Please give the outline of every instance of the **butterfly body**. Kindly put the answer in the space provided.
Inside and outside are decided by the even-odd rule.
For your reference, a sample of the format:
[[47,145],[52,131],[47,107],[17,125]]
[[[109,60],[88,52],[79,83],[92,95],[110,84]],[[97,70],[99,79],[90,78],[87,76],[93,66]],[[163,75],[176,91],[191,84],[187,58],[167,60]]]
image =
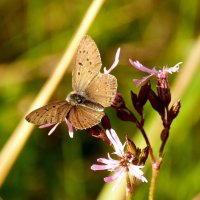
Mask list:
[[100,55],[97,47],[95,43],[89,36],[85,36],[80,43],[77,53],[75,66],[72,73],[72,84],[73,92],[70,92],[67,97],[65,101],[58,101],[47,104],[47,105],[33,111],[29,115],[25,116],[27,121],[37,125],[52,124],[61,123],[63,120],[64,122],[66,117],[72,125],[74,127],[78,129],[86,129],[91,127],[99,123],[104,115],[104,108],[110,106],[115,96],[117,88],[117,79],[113,75],[100,73],[101,63]]
[[93,102],[88,99],[87,100],[87,96],[84,96],[82,93],[82,95],[75,92],[71,92],[67,97],[66,99],[71,105],[75,106],[79,106],[88,107],[88,108],[100,111],[103,111],[104,109],[104,108],[101,104],[94,102]]

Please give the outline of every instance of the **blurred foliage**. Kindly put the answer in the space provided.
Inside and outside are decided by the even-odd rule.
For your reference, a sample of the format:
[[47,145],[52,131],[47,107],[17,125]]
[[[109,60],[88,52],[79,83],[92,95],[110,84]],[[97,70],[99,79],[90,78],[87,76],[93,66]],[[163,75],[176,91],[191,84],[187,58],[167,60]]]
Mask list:
[[[0,108],[1,112],[0,119],[1,124],[0,147],[2,148],[21,118],[60,59],[65,48],[79,24],[91,1],[84,0],[50,0],[46,1],[34,0],[14,0],[8,1],[0,0],[0,76]],[[108,66],[112,64],[116,50],[120,45],[121,49],[120,64],[114,73],[118,79],[119,90],[127,101],[128,106],[131,107],[130,90],[137,92],[137,89],[131,80],[142,75],[130,66],[128,58],[137,59],[145,65],[149,67],[166,65],[171,66],[179,62],[186,60],[199,33],[200,21],[200,2],[196,0],[191,1],[181,0],[160,1],[156,0],[121,0],[117,1],[111,0],[106,2],[97,17],[88,34],[92,36],[99,48],[104,66]],[[103,184],[103,177],[108,173],[91,171],[90,167],[98,157],[105,156],[107,151],[112,149],[102,142],[91,137],[83,131],[78,131],[73,140],[69,138],[67,129],[63,123],[51,137],[47,136],[48,130],[35,129],[32,135],[0,191],[0,199],[48,199],[57,200],[61,199],[80,200],[96,199]],[[164,200],[179,199],[191,199],[200,193],[199,181],[200,167],[199,155],[200,135],[200,112],[199,105],[200,71],[197,72],[186,94],[181,98],[182,106],[180,115],[175,121],[172,127],[170,140],[167,146],[163,165],[160,173],[155,198]],[[119,121],[111,108],[106,110],[111,119],[113,127],[119,134],[122,139],[126,133],[129,137],[134,136],[135,128],[132,124]],[[53,96],[51,100],[64,99],[71,88],[71,72],[69,71]],[[147,199],[149,184],[141,184],[136,188],[135,199]],[[146,117],[150,116],[150,108],[147,104]],[[151,175],[150,168],[145,176],[149,179]]]

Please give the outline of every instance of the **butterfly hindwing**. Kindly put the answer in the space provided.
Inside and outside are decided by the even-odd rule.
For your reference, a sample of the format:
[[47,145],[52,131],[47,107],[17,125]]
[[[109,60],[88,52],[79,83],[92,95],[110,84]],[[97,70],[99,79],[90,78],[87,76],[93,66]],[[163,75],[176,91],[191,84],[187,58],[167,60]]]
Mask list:
[[105,74],[99,73],[90,83],[86,89],[85,91],[87,95],[90,100],[100,104],[104,107],[106,107],[110,106],[116,94],[117,88],[117,80],[114,76],[109,74]]
[[102,111],[97,111],[90,108],[78,105],[79,106],[74,106],[70,111],[69,116],[69,120],[73,127],[77,128],[78,129],[86,129],[91,127],[99,123],[104,115],[104,112]]
[[66,101],[57,101],[48,104],[31,112],[31,113],[26,116],[26,120],[36,125],[53,124],[59,123],[65,120],[65,118],[71,108],[71,104]]

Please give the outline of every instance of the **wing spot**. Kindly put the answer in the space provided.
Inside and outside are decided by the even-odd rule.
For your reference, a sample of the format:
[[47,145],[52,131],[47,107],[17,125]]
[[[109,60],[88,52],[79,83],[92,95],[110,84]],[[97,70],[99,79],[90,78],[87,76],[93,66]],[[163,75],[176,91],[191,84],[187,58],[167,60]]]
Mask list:
[[79,64],[78,62],[79,66],[83,66],[83,65],[80,61]]
[[85,53],[85,50],[83,50],[83,53]]
[[80,72],[78,72],[78,75],[80,75]]
[[90,60],[89,64],[92,65],[92,62]]

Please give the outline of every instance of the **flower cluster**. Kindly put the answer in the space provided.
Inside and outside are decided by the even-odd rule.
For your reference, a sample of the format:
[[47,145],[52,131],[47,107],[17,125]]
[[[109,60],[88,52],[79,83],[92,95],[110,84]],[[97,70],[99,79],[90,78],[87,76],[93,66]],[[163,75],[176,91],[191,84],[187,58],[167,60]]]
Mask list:
[[136,156],[136,155],[129,151],[127,152],[124,150],[126,143],[122,144],[118,137],[116,133],[113,129],[110,130],[106,130],[106,134],[109,139],[115,150],[113,154],[117,155],[117,159],[113,159],[108,152],[108,158],[100,158],[96,160],[101,163],[103,164],[101,165],[95,164],[91,166],[92,171],[93,170],[107,170],[115,173],[111,176],[103,178],[105,182],[110,182],[114,180],[117,180],[116,184],[114,185],[113,189],[114,191],[119,184],[123,177],[126,177],[127,174],[140,180],[143,182],[147,182],[147,180],[143,175],[141,168],[143,168],[142,164],[141,166],[136,164],[138,160]]

